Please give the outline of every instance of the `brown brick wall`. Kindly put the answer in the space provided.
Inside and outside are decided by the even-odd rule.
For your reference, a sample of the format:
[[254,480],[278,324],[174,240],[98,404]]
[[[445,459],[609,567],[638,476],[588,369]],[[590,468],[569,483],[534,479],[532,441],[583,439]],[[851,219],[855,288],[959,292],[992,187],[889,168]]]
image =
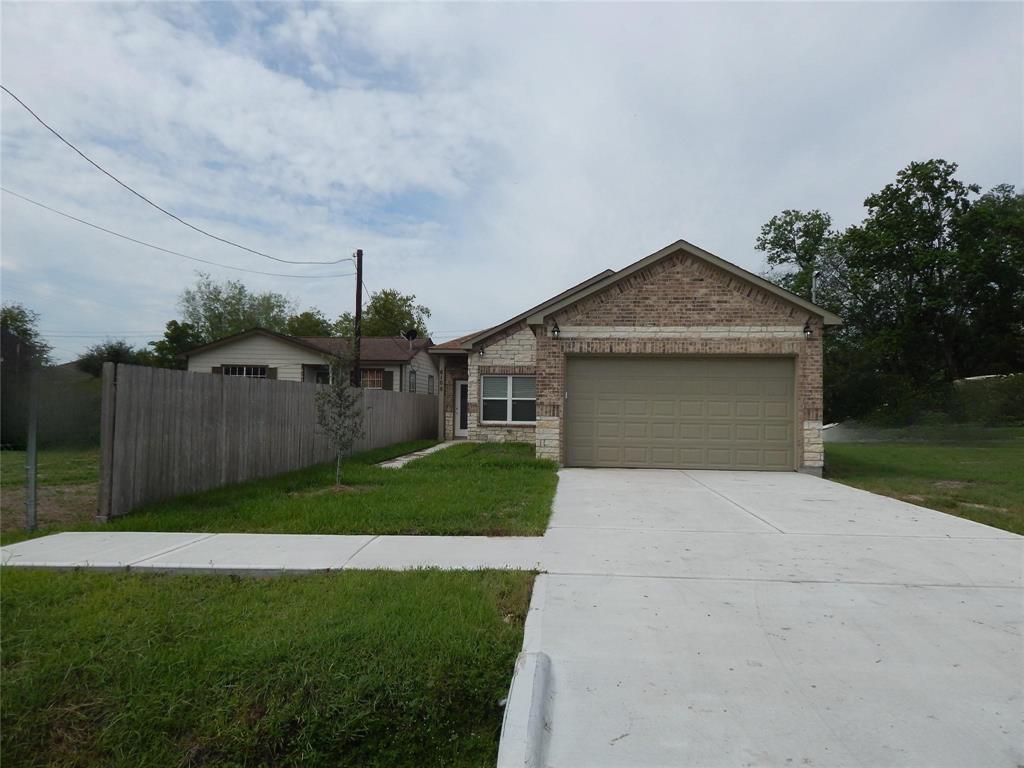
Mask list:
[[760,325],[771,326],[801,324],[809,317],[807,312],[756,286],[691,255],[672,255],[575,304],[556,316],[559,325],[636,326],[697,326]]
[[[564,462],[564,448],[561,438],[567,355],[604,355],[787,356],[795,359],[797,396],[797,464],[813,469],[822,465],[821,431],[822,405],[821,377],[822,321],[779,297],[691,255],[673,255],[561,311],[554,318],[565,332],[558,341],[550,337],[551,326],[537,330],[534,361],[523,359],[527,328],[523,325],[504,333],[503,346],[514,340],[516,353],[492,355],[490,346],[475,367],[470,359],[472,418],[475,422],[476,378],[484,366],[521,366],[524,374],[531,363],[536,367],[538,399],[536,430],[527,437],[535,442],[538,455]],[[813,338],[805,339],[802,328],[810,320]],[[505,436],[495,439],[527,439],[522,431],[517,438]],[[479,432],[480,439],[494,439]]]

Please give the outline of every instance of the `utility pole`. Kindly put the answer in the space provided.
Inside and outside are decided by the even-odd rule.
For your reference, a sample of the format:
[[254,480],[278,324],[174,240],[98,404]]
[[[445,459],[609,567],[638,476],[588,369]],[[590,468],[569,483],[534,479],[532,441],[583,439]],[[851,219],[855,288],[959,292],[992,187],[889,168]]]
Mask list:
[[362,333],[361,329],[362,303],[362,266],[363,252],[360,248],[355,251],[356,265],[356,298],[354,320],[354,345],[351,381],[354,387],[361,387],[361,363],[360,358]]

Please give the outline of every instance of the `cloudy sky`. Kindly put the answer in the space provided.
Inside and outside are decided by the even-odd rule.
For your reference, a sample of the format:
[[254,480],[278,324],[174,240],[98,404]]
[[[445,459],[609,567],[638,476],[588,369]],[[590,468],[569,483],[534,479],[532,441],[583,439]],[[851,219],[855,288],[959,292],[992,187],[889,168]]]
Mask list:
[[[2,82],[85,153],[155,201],[207,229],[283,259],[328,261],[365,249],[367,287],[410,291],[433,310],[431,328],[436,342],[495,323],[605,268],[619,268],[681,237],[751,270],[763,265],[752,245],[761,224],[784,208],[822,208],[842,226],[862,219],[862,201],[910,161],[939,156],[960,163],[961,178],[984,185],[1024,183],[1024,5],[1019,3],[565,4],[307,4],[66,4],[2,3]],[[39,311],[42,328],[63,361],[104,337],[123,337],[138,345],[159,336],[166,321],[177,316],[177,297],[202,265],[113,238],[2,193],[2,296]],[[81,218],[181,253],[249,269],[309,276],[346,274],[350,266],[287,266],[218,244],[162,216],[86,163],[2,94],[2,186]],[[239,278],[255,290],[278,290],[333,317],[354,306],[352,276],[305,279],[254,275],[208,266],[217,279]]]

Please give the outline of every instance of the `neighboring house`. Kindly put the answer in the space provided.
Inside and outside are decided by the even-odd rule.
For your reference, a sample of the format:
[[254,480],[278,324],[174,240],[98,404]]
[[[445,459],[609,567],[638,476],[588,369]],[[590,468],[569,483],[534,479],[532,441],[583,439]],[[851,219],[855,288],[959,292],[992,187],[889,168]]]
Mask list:
[[[351,345],[347,339],[331,337],[298,337],[256,328],[191,349],[183,356],[187,358],[189,371],[238,376],[312,382],[328,382],[331,362],[348,353]],[[435,362],[426,352],[431,343],[429,339],[417,339],[410,341],[400,337],[363,337],[361,346],[362,383],[364,387],[431,394],[436,394],[438,374]]]
[[535,444],[537,454],[568,466],[801,470],[819,474],[822,466],[822,326],[840,324],[840,318],[702,249],[681,240],[621,270],[606,271],[497,326],[430,348],[440,367],[439,429],[446,440],[459,437],[487,441],[523,441]]

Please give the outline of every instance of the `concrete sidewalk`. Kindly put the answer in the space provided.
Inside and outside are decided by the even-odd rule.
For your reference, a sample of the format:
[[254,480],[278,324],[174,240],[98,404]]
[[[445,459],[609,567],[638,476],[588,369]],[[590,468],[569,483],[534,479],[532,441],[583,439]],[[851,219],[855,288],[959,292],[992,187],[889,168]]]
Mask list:
[[463,441],[446,441],[424,449],[400,456],[377,464],[378,467],[389,469],[398,469],[403,467],[409,463],[418,459],[451,447]]
[[506,718],[499,767],[550,766],[585,768],[676,766],[889,766],[931,768],[975,765],[1017,767],[1024,762],[1024,593],[1021,589],[1024,539],[1010,533],[812,477],[790,473],[562,469],[552,519],[540,557],[548,573],[538,577]]
[[404,569],[430,567],[449,569],[498,568],[520,570],[540,570],[540,538],[514,537],[387,536],[209,533],[90,532],[67,532],[25,541],[0,548],[0,562],[6,566],[147,571],[250,574],[300,573],[339,569]]
[[797,473],[562,469],[551,523],[544,538],[143,533],[63,533],[0,548],[4,566],[266,574],[334,569],[505,568],[547,571],[538,577],[506,710],[499,759],[500,768],[550,766],[588,768],[676,766],[921,766],[1024,766],[1024,537],[958,518]]

